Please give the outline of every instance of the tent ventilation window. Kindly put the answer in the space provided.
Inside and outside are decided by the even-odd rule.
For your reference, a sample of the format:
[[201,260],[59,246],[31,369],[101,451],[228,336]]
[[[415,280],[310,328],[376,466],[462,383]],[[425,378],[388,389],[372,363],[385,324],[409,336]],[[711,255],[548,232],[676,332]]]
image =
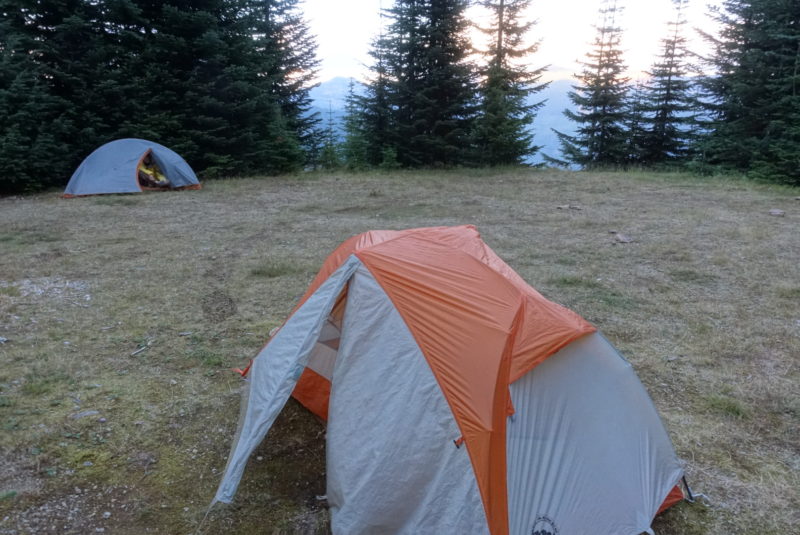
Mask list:
[[346,301],[346,292],[347,288],[345,288],[337,299],[335,306],[324,323],[321,330],[320,335],[309,356],[307,367],[331,381],[340,341],[342,324]]

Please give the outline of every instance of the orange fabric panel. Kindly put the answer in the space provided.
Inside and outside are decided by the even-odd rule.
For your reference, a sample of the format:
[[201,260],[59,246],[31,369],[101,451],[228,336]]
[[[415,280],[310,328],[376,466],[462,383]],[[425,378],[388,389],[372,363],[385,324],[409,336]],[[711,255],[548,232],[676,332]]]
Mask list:
[[313,413],[327,422],[331,385],[330,381],[310,368],[306,367],[296,385],[292,395],[297,400]]
[[516,381],[547,358],[578,338],[596,331],[596,328],[574,312],[556,303],[549,301],[529,285],[484,242],[479,241],[486,264],[512,282],[524,295],[526,314],[517,334],[513,353],[510,382]]
[[505,424],[508,406],[508,383],[514,329],[521,302],[520,292],[504,277],[490,269],[481,261],[462,251],[410,234],[383,245],[374,246],[357,254],[390,297],[419,345],[444,393],[466,442],[492,534],[508,533],[505,449]]
[[660,507],[656,514],[659,514],[676,504],[683,500],[684,500],[684,495],[682,490],[679,485],[676,485],[668,494],[664,501]]
[[595,332],[596,328],[572,311],[560,305],[547,300],[541,296],[526,294],[524,298],[525,318],[516,337],[511,366],[510,382],[516,381],[550,356],[554,354],[571,342],[587,334]]

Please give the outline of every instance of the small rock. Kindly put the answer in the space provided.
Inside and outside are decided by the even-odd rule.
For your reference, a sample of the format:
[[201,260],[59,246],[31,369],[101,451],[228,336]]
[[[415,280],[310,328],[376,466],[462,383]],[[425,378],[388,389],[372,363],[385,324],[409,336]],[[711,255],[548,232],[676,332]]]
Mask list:
[[93,466],[94,463],[90,461],[85,461],[82,466],[89,467]]
[[179,336],[188,336],[194,333],[191,331],[185,331],[183,332],[178,333]]
[[9,341],[10,340],[4,337],[0,336],[0,344],[4,344]]
[[781,217],[785,216],[785,211],[778,209],[772,209],[770,210],[769,211],[769,215],[775,216],[777,217]]
[[256,457],[257,461],[261,461],[263,460],[263,456],[258,456]]
[[177,381],[173,379],[171,379],[170,382],[171,385],[177,385]]
[[106,511],[105,513],[104,511],[102,515],[104,519],[107,519],[111,517],[111,512]]
[[146,452],[139,452],[134,456],[128,459],[130,462],[146,469],[152,465],[157,463],[158,459],[152,453]]
[[103,417],[102,417],[98,419],[98,422],[101,423],[106,423],[107,421],[107,419]]
[[83,418],[89,416],[93,416],[99,414],[99,411],[95,410],[87,410],[71,415],[70,418],[75,420]]
[[616,242],[621,243],[629,243],[634,242],[632,238],[624,234],[620,233],[615,233],[615,238]]

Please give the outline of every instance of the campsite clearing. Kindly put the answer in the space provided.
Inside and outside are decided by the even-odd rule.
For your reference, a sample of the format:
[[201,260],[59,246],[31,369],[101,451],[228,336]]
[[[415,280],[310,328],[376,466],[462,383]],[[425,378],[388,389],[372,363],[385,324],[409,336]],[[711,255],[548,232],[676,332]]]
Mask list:
[[[0,454],[0,533],[190,533],[200,524],[219,481],[238,418],[241,378],[229,369],[246,365],[293,307],[329,252],[347,237],[367,230],[475,224],[486,242],[533,287],[597,325],[632,364],[656,404],[695,491],[709,495],[710,506],[680,504],[655,521],[656,534],[784,534],[800,523],[800,406],[798,360],[800,346],[800,211],[794,190],[739,181],[667,175],[509,170],[312,176],[215,181],[198,192],[105,196],[63,200],[55,193],[0,199]],[[256,451],[233,506],[216,506],[199,533],[326,533],[324,427],[292,400],[267,439]]]

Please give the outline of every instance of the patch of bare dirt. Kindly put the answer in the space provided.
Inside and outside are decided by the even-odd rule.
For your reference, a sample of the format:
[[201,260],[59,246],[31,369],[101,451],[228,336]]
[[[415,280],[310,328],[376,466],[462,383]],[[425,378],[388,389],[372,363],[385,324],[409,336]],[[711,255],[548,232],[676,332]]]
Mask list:
[[94,486],[73,487],[71,492],[52,497],[42,502],[28,507],[13,516],[9,515],[0,520],[0,535],[32,535],[37,534],[80,535],[99,533],[114,533],[113,527],[129,524],[133,517],[134,506],[129,502],[128,497],[131,487],[126,486],[104,487]]
[[57,277],[42,277],[31,279],[23,279],[15,281],[6,281],[0,280],[0,288],[13,289],[20,297],[29,298],[40,298],[44,300],[51,300],[79,305],[84,305],[91,301],[92,296],[89,290],[89,285],[86,281],[76,280],[68,280]]
[[218,322],[226,319],[236,314],[237,308],[236,303],[232,297],[224,291],[217,289],[206,295],[202,298],[201,303],[203,313],[206,319],[211,322]]
[[43,483],[41,479],[35,475],[35,466],[30,461],[19,455],[2,454],[3,461],[0,465],[0,495],[7,495],[10,493],[35,495],[42,489]]

